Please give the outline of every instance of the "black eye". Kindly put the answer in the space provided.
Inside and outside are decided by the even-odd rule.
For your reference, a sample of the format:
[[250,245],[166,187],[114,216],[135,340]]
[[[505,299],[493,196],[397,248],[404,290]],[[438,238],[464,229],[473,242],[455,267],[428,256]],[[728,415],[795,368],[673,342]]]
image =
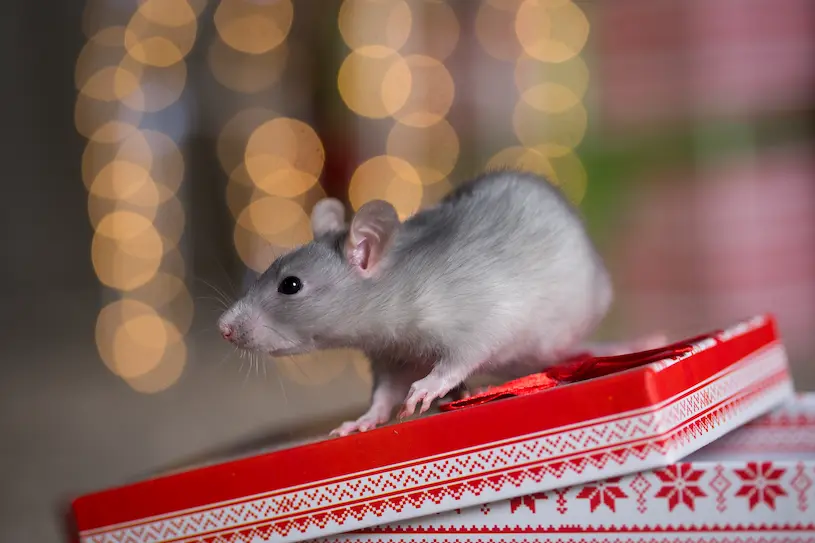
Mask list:
[[300,279],[296,277],[290,276],[282,280],[278,287],[278,292],[287,295],[292,295],[298,293],[302,288],[302,283]]

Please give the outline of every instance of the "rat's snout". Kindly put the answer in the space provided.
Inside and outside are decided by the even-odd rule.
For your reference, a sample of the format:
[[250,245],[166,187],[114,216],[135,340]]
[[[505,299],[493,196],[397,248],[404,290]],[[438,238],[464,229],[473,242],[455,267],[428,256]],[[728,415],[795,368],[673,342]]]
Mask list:
[[243,333],[240,324],[241,313],[239,308],[233,307],[222,315],[218,321],[217,326],[223,338],[233,344],[238,345],[241,343]]
[[220,322],[218,326],[223,338],[228,341],[233,341],[235,337],[235,332],[233,326],[225,322]]

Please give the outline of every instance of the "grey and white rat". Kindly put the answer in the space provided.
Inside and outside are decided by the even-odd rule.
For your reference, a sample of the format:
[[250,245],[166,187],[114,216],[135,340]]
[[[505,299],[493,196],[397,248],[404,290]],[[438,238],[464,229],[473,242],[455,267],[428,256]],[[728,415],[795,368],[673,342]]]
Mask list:
[[[402,417],[428,410],[432,401],[460,388],[464,380],[475,374],[490,373],[512,378],[540,371],[587,347],[582,343],[606,315],[613,298],[611,280],[575,209],[547,180],[528,172],[505,170],[486,173],[459,186],[437,204],[421,211],[401,223],[392,205],[379,199],[362,205],[348,225],[340,201],[329,198],[319,201],[312,212],[313,241],[277,258],[238,301],[221,316],[218,324],[223,337],[241,348],[277,355],[298,354],[318,349],[350,347],[362,350],[370,359],[374,381],[370,409],[357,420],[346,422],[332,433],[340,435],[367,430],[390,421],[394,408],[403,403]],[[663,339],[651,338],[637,344],[593,347],[608,354],[653,347]]]

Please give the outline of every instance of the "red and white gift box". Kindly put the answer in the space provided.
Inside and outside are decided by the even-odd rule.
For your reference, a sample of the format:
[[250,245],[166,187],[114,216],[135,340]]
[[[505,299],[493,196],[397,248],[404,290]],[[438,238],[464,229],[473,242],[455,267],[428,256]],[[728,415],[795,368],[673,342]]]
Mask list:
[[[503,532],[502,523],[510,519],[513,526],[554,524],[556,516],[544,523],[506,515],[536,515],[543,504],[584,519],[575,502],[583,502],[597,515],[618,509],[617,503],[650,504],[647,493],[658,474],[670,474],[675,462],[792,398],[786,355],[771,317],[757,317],[733,327],[652,352],[587,361],[585,376],[601,375],[530,394],[515,389],[515,397],[460,409],[370,431],[176,473],[78,498],[73,504],[73,515],[82,543],[235,542],[300,541],[357,531],[331,540],[522,541],[542,539],[543,528],[532,534]],[[402,527],[434,525],[441,520],[451,526],[466,513],[468,525],[482,525],[481,532],[424,533],[397,532]],[[658,470],[630,477],[635,487],[621,488],[615,478],[647,470]],[[358,532],[382,524],[391,525],[390,532]],[[696,475],[681,470],[676,476],[681,482]],[[582,484],[581,497],[566,495]],[[763,481],[776,472],[755,474]],[[567,505],[558,505],[561,492]],[[645,533],[636,539],[654,539]]]
[[572,487],[566,487],[402,522],[368,528],[357,532],[318,539],[319,543],[474,542],[684,542],[815,542],[815,394],[800,396],[771,413],[737,430],[688,457],[685,461],[657,469]]

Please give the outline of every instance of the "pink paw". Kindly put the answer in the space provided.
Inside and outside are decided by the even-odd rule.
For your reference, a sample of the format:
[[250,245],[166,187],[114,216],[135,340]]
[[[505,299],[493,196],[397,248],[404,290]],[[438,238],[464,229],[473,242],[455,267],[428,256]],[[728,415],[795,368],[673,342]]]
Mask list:
[[416,410],[417,405],[421,402],[419,413],[423,413],[427,411],[434,400],[442,398],[455,386],[445,381],[430,375],[414,383],[411,387],[403,408],[399,415],[400,420],[413,415]]
[[331,431],[330,435],[333,436],[340,437],[349,435],[355,432],[365,432],[373,429],[386,421],[381,420],[372,416],[365,415],[354,421],[349,421],[345,422],[335,429]]

